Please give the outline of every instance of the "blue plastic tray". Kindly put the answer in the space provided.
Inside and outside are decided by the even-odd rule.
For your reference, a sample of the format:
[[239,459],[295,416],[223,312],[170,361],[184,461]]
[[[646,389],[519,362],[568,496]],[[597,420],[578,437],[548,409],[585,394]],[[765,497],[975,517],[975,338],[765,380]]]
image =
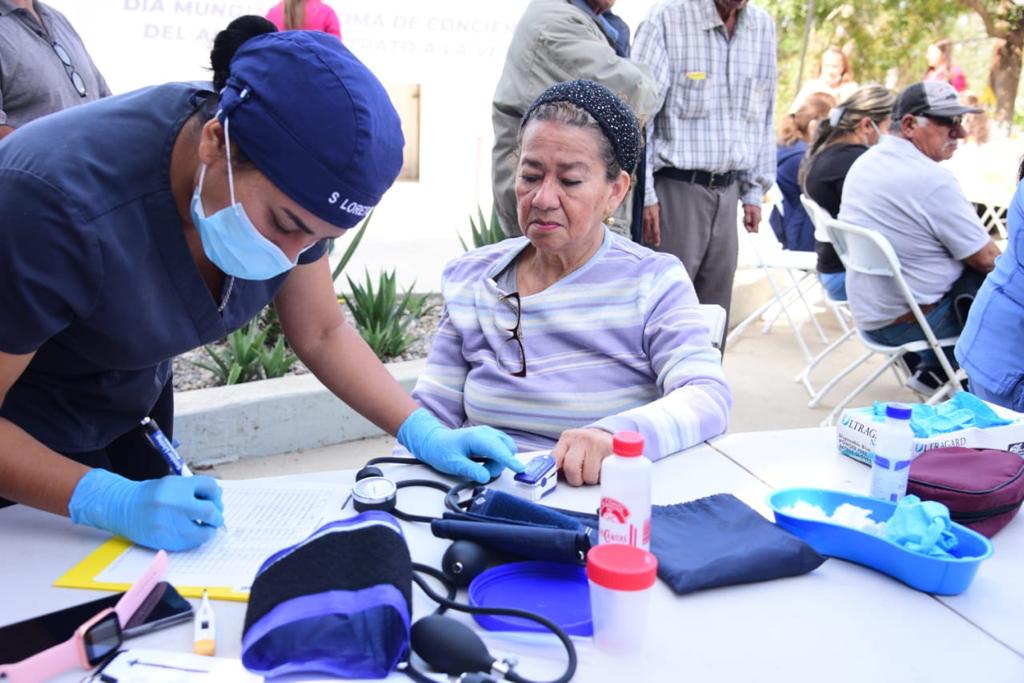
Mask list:
[[830,522],[805,519],[784,514],[780,510],[800,500],[818,506],[830,515],[840,504],[849,503],[872,511],[871,518],[877,522],[889,520],[895,508],[895,504],[878,499],[841,492],[811,488],[791,488],[774,492],[767,497],[768,504],[773,510],[778,526],[802,538],[820,553],[865,565],[889,575],[920,591],[943,595],[956,595],[967,589],[974,577],[981,562],[993,554],[992,542],[980,534],[957,523],[952,523],[952,530],[958,539],[953,558],[934,557],[906,549],[885,538]]
[[[508,607],[530,611],[545,617],[559,625],[570,635],[593,636],[589,596],[589,586],[584,567],[570,564],[536,561],[505,564],[488,569],[473,579],[468,590],[470,604],[475,606]],[[472,614],[481,627],[494,631],[520,631],[550,633],[544,626],[532,620],[502,615]]]

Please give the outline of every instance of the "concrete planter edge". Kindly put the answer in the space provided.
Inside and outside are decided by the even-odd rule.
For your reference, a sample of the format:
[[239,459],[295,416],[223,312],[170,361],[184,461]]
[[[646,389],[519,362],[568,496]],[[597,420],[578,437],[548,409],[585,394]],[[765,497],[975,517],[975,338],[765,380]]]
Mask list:
[[[213,465],[240,459],[310,449],[379,435],[383,432],[336,397],[312,375],[308,374],[176,393],[174,436],[181,443],[180,451],[185,460],[194,466]],[[426,364],[425,359],[386,364],[388,371],[409,392]]]

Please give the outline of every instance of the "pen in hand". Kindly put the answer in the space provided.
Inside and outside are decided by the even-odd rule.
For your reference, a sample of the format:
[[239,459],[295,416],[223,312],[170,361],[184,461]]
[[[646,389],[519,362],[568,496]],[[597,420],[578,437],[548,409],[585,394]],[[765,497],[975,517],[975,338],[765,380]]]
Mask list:
[[[174,446],[160,428],[156,421],[147,416],[142,419],[140,423],[147,439],[153,447],[164,459],[174,474],[185,477],[192,477],[193,474]],[[226,525],[222,524],[221,528],[226,531]],[[204,522],[196,520],[200,525]]]
[[147,438],[156,451],[164,458],[174,474],[187,477],[193,476],[191,471],[176,450],[173,445],[153,419],[147,416],[141,420],[141,425]]

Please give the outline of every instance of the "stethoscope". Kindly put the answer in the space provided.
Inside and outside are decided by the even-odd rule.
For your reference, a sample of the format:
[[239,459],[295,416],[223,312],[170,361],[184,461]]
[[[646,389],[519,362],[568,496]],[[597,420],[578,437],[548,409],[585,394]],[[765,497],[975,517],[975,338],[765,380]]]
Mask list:
[[[436,517],[407,513],[397,508],[397,491],[404,488],[422,487],[435,489],[445,494],[444,502],[445,508],[453,512],[464,512],[472,502],[472,498],[460,502],[460,496],[466,491],[471,491],[482,484],[469,480],[450,485],[439,481],[427,479],[411,479],[395,481],[385,476],[378,464],[409,464],[427,466],[421,461],[413,457],[385,456],[370,459],[357,473],[350,494],[350,498],[356,511],[377,510],[385,511],[404,521],[426,523],[434,521]],[[347,498],[343,507],[349,503]]]
[[[510,658],[500,660],[492,656],[478,635],[462,623],[442,615],[448,609],[467,613],[521,617],[541,624],[559,638],[567,652],[568,660],[566,671],[549,683],[566,683],[572,679],[577,665],[577,655],[571,639],[559,626],[543,616],[519,609],[475,606],[454,601],[458,587],[466,585],[486,564],[484,549],[469,541],[455,541],[445,554],[443,571],[413,561],[413,580],[428,597],[439,605],[433,613],[416,621],[412,626],[410,636],[412,650],[435,669],[457,677],[458,683],[495,683],[499,678],[518,683],[535,683],[514,671],[517,662]],[[356,511],[383,510],[404,521],[429,523],[438,518],[404,512],[397,507],[397,494],[400,489],[416,487],[432,488],[445,494],[444,507],[452,512],[464,512],[474,499],[460,500],[462,494],[482,486],[478,482],[466,480],[452,485],[429,479],[410,479],[395,481],[385,476],[378,464],[410,464],[427,466],[422,461],[411,457],[385,456],[370,459],[357,473],[350,495],[343,504],[344,509],[350,498]],[[434,683],[407,659],[398,669],[419,683]],[[444,586],[447,595],[441,595],[430,586],[422,574],[432,577]],[[474,571],[465,571],[472,564]]]

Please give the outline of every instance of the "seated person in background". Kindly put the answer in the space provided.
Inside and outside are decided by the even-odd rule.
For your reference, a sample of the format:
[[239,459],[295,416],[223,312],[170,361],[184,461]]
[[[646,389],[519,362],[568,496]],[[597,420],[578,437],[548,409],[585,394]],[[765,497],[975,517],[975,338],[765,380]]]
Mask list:
[[[857,90],[852,96],[830,112],[828,117],[819,122],[814,139],[800,168],[799,182],[804,193],[835,218],[839,213],[844,181],[852,164],[888,131],[894,98],[889,90],[879,85],[868,85]],[[827,242],[815,241],[815,247],[818,257],[817,267],[820,281],[831,299],[842,302],[847,299],[845,284],[846,275],[844,267],[832,245]]]
[[816,77],[804,82],[790,109],[791,113],[797,111],[812,94],[826,94],[832,97],[836,102],[840,102],[851,96],[860,87],[853,79],[852,69],[848,58],[841,48],[833,46],[826,49],[819,60]]
[[444,423],[451,425],[492,425],[513,437],[520,451],[550,448],[566,480],[573,485],[598,483],[603,459],[611,453],[613,432],[632,429],[645,437],[645,455],[653,461],[725,432],[732,398],[689,277],[677,257],[654,252],[610,231],[604,224],[626,196],[642,145],[639,127],[633,112],[607,88],[590,80],[559,83],[541,94],[526,113],[520,128],[516,182],[517,214],[524,235],[470,252],[447,265],[441,282],[446,309],[413,396]]
[[982,146],[988,143],[991,131],[991,124],[987,113],[982,107],[979,96],[969,91],[960,92],[960,102],[966,106],[976,109],[975,113],[964,114],[963,125],[966,133],[964,145]]
[[[951,157],[964,133],[960,117],[975,110],[960,105],[954,88],[943,81],[912,84],[899,95],[893,109],[893,132],[854,162],[844,185],[839,220],[876,230],[888,239],[899,259],[902,274],[938,339],[959,335],[966,315],[960,303],[973,297],[985,275],[992,270],[998,252],[951,172],[937,163]],[[857,326],[881,344],[897,345],[925,337],[892,279],[849,271],[846,282],[851,311]],[[933,353],[921,352],[919,365],[906,385],[926,396],[946,380]]]
[[782,195],[781,212],[778,207],[773,208],[769,221],[776,236],[785,249],[801,251],[813,251],[815,247],[813,226],[800,201],[801,188],[798,182],[798,171],[818,122],[835,106],[835,101],[831,96],[821,93],[810,96],[799,110],[786,116],[781,124],[777,152],[777,171],[776,182]]
[[984,400],[1018,411],[1024,411],[1024,356],[1020,351],[1020,341],[1024,336],[1024,264],[1021,260],[1024,249],[1024,195],[1024,184],[1019,182],[1024,174],[1024,162],[1018,171],[1018,186],[1009,207],[1007,252],[996,261],[994,270],[987,278],[978,292],[963,330],[955,348],[955,356],[968,374],[971,391]]
[[979,108],[980,112],[963,115],[963,125],[966,136],[951,160],[945,164],[960,180],[966,194],[971,200],[984,225],[991,230],[997,222],[1005,226],[1007,218],[1006,198],[1009,190],[1000,190],[1002,184],[992,184],[993,174],[998,176],[1000,167],[1006,168],[1007,156],[995,151],[994,146],[989,146],[991,134],[991,122],[977,95],[969,91],[962,91],[959,96],[961,103],[968,107]]

